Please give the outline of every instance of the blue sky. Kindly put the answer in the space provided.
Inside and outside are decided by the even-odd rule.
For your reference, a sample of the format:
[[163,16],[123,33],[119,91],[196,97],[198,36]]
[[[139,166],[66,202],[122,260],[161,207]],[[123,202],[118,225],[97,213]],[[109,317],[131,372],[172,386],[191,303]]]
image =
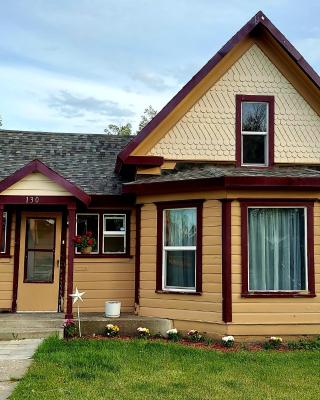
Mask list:
[[159,111],[170,99],[219,48],[261,8],[274,24],[286,35],[318,73],[320,72],[320,2],[316,0],[305,1],[289,0],[252,1],[218,0],[24,0],[1,0],[0,29],[0,111],[3,121],[3,128],[12,129],[70,132],[87,132],[100,133],[110,123],[122,123],[131,122],[136,127],[143,110],[150,104]]

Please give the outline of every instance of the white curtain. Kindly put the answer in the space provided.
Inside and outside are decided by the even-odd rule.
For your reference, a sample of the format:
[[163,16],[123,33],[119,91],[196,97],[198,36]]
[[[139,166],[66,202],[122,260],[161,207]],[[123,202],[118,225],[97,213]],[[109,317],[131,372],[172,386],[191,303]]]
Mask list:
[[304,208],[249,208],[248,215],[249,240],[248,244],[249,248],[249,290],[258,290],[262,291],[275,290],[306,290],[305,231]]

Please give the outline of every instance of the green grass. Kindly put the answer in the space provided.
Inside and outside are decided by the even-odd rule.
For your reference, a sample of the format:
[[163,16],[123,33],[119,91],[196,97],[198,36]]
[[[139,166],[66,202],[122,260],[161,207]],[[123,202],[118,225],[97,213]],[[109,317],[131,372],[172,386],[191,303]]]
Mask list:
[[207,400],[241,399],[245,400],[320,399],[320,351],[275,352],[271,351],[249,352],[243,351],[225,353],[187,347],[178,344],[141,340],[126,341],[110,340],[84,340],[62,341],[55,338],[49,338],[38,349],[33,363],[27,374],[18,385],[10,399],[15,400],[29,399],[36,400],[65,400],[103,400],[107,399],[118,400],[164,399],[169,400]]

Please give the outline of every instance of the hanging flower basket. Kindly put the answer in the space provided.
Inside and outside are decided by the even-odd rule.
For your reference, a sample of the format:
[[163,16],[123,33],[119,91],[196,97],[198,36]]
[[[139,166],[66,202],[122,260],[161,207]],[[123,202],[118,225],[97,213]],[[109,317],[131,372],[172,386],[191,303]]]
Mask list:
[[92,250],[96,245],[96,240],[93,236],[93,234],[90,230],[83,235],[77,235],[73,240],[74,244],[78,251],[79,251],[83,254],[89,254],[93,251]]

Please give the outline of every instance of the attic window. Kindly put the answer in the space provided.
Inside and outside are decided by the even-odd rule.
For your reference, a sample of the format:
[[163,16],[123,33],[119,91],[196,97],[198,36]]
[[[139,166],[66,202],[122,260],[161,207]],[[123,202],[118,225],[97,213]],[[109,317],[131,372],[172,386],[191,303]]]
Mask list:
[[237,166],[245,166],[266,167],[273,164],[274,144],[273,146],[274,126],[274,97],[270,96],[258,96],[238,95],[236,99],[236,162]]

